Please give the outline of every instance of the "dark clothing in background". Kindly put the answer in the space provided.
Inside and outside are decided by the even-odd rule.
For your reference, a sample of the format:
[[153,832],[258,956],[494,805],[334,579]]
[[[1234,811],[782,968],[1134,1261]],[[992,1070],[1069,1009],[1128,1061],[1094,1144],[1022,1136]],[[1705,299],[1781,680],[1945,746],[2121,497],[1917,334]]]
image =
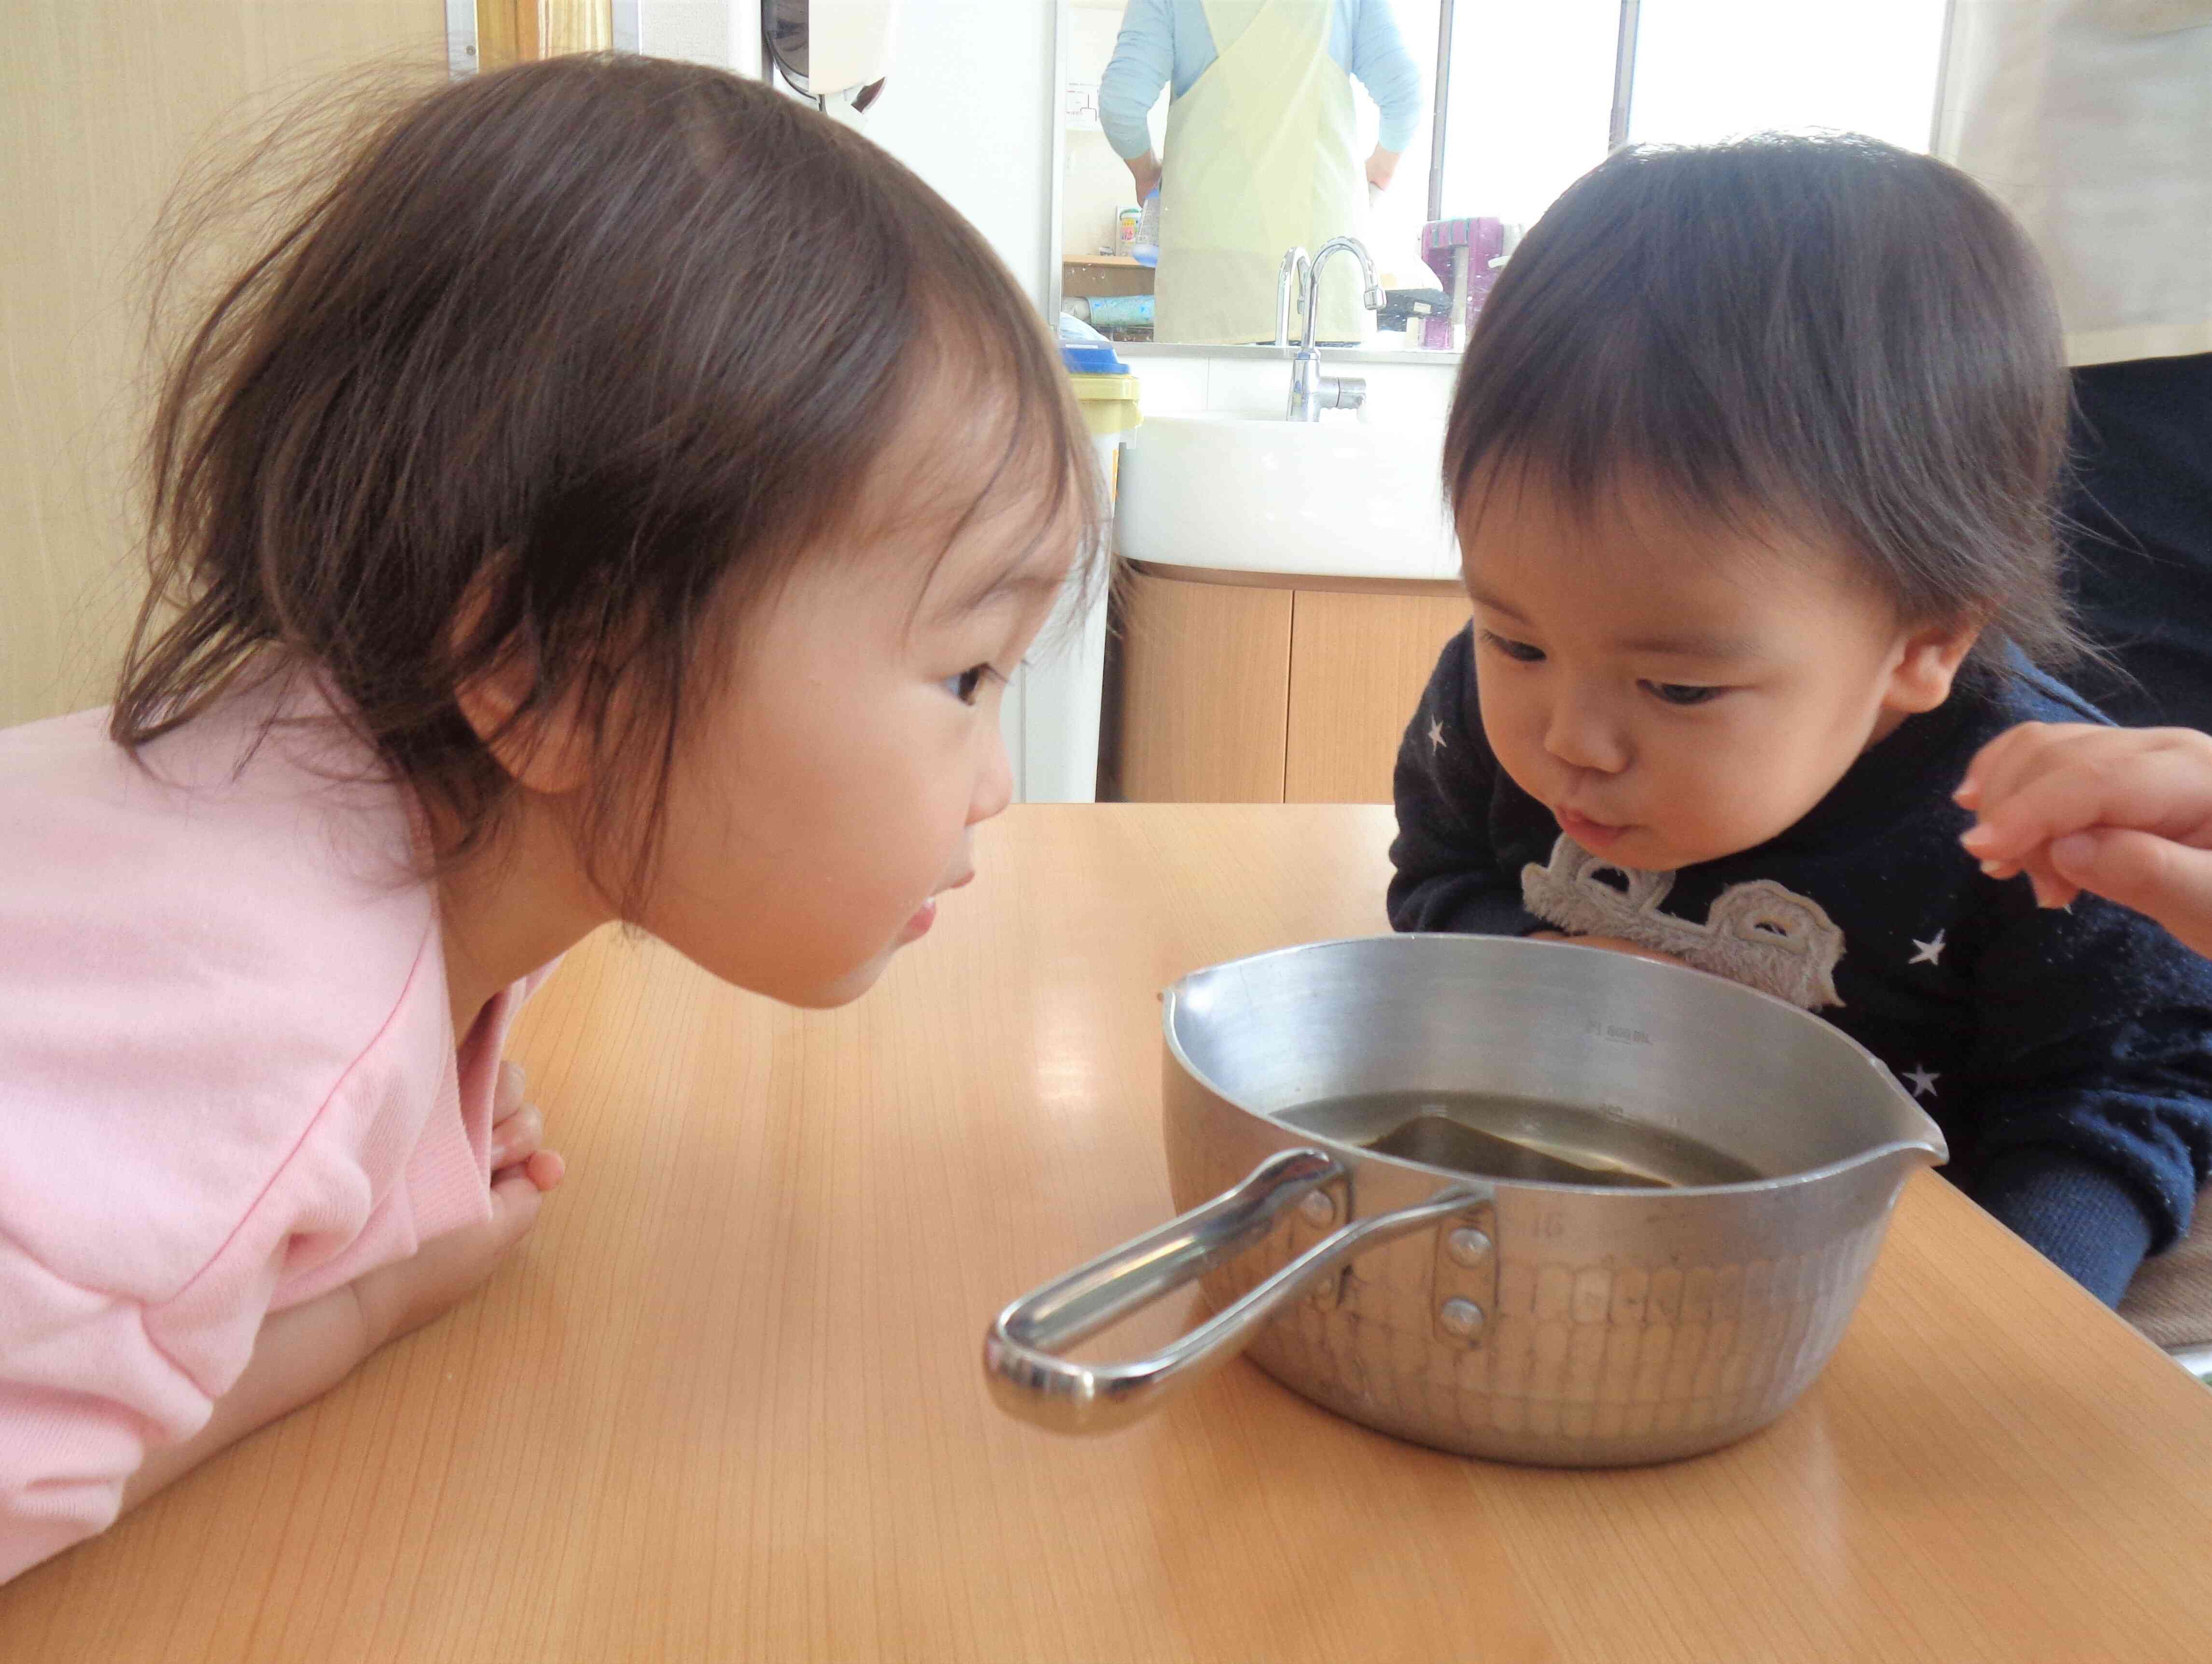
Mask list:
[[2072,586],[2091,638],[2114,653],[2128,677],[2087,665],[2072,678],[2082,693],[2125,726],[2184,726],[2212,732],[2212,354],[2087,365],[2072,371],[2076,408],[2073,439],[2076,472],[2066,498]]

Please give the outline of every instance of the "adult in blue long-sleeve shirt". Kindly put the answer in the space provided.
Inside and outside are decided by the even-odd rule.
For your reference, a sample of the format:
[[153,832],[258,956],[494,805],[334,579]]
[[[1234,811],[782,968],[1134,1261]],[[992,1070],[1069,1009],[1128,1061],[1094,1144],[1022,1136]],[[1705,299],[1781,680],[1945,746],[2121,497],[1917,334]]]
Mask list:
[[[1129,0],[1115,51],[1099,86],[1100,123],[1109,141],[1130,168],[1140,200],[1161,184],[1164,165],[1170,183],[1162,192],[1159,338],[1190,341],[1257,339],[1272,331],[1274,269],[1285,249],[1357,231],[1367,185],[1387,188],[1422,113],[1422,74],[1402,41],[1388,0]],[[1377,143],[1362,164],[1355,156],[1350,83],[1357,77],[1380,110]],[[1361,328],[1350,286],[1322,308],[1324,338]],[[1165,164],[1152,147],[1146,115],[1164,86],[1173,91]]]
[[[1164,87],[1179,99],[1216,60],[1216,46],[1202,0],[1129,0],[1113,57],[1101,82],[1098,100],[1101,127],[1117,154],[1131,167],[1140,202],[1160,180],[1161,165],[1150,137],[1147,114]],[[1422,79],[1419,67],[1405,46],[1388,0],[1334,0],[1328,51],[1332,60],[1364,86],[1379,109],[1377,143],[1366,162],[1366,177],[1379,189],[1389,188],[1398,161],[1418,127],[1422,108]]]

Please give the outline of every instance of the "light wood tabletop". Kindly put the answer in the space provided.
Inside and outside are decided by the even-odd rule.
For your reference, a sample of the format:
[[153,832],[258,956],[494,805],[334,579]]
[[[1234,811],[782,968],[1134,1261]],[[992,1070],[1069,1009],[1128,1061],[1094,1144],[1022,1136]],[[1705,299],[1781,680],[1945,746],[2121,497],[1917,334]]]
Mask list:
[[1167,1216],[1156,990],[1196,966],[1291,942],[1381,929],[1387,809],[1277,805],[1019,808],[979,835],[982,878],[866,1000],[836,1013],[795,1014],[724,988],[656,945],[604,933],[575,952],[529,1011],[517,1043],[570,1173],[525,1249],[472,1301],[89,1543],[0,1589],[0,1660],[30,1661],[830,1660],[1668,1661],[2212,1660],[2212,1396],[1931,1174],[1911,1182],[1860,1311],[1825,1376],[1771,1430],[1720,1454],[1649,1470],[1559,1473],[1477,1463],[1398,1442],[1318,1410],[1239,1362],[1129,1430],[1092,1442],[1054,1438],[995,1412],[978,1369],[981,1332],[1006,1300]]

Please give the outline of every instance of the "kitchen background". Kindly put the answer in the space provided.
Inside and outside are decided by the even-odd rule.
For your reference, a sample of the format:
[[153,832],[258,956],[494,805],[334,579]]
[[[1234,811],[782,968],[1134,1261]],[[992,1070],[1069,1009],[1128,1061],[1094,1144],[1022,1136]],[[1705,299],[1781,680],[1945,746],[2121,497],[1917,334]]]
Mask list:
[[[131,471],[144,410],[143,282],[148,231],[182,171],[214,133],[346,66],[396,61],[429,78],[446,72],[448,14],[472,9],[486,63],[538,52],[619,45],[760,72],[755,0],[196,0],[151,9],[138,0],[18,0],[0,73],[0,725],[99,702],[139,596]],[[1426,113],[1369,227],[1377,264],[1392,280],[1423,281],[1417,237],[1435,211],[1526,223],[1606,149],[1623,67],[1633,87],[1626,132],[1635,141],[1692,142],[1767,126],[1851,128],[1924,149],[1938,93],[1946,0],[1876,0],[1778,6],[1766,0],[1452,1],[1449,61],[1438,62],[1439,0],[1395,0],[1401,33],[1422,70]],[[1121,20],[1121,0],[902,0],[885,86],[866,115],[866,131],[977,223],[1046,313],[1057,313],[1135,193],[1090,110]],[[1284,355],[1268,348],[1183,348],[1135,339],[1122,344],[1148,418],[1209,411],[1280,415],[1288,375]],[[1435,448],[1457,355],[1410,349],[1388,331],[1352,359],[1368,384],[1365,408],[1323,418],[1403,434],[1407,447]],[[1009,737],[1024,796],[1061,799],[1091,794],[1082,747],[1020,698],[1008,703]],[[1438,111],[1448,138],[1433,191],[1430,161]],[[1371,143],[1376,112],[1358,94],[1362,141]],[[1624,12],[1635,45],[1623,64]]]

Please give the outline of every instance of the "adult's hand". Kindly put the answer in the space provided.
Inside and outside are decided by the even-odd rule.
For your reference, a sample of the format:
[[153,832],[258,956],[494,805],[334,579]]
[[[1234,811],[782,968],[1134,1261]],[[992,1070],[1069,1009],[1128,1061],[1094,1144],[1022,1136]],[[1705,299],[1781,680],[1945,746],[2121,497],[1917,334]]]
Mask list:
[[1365,176],[1370,184],[1378,191],[1388,190],[1391,184],[1401,154],[1386,149],[1378,145],[1370,155],[1365,164]]
[[1134,181],[1138,201],[1140,205],[1159,185],[1163,175],[1163,167],[1160,160],[1155,153],[1148,149],[1142,156],[1125,159]]
[[2212,953],[2212,737],[2188,729],[2132,729],[2029,723],[1991,740],[1975,758],[1956,798],[1978,817],[1961,841],[1994,878],[2027,872],[2043,906],[2065,906],[2083,890],[2146,914],[2199,953]]

